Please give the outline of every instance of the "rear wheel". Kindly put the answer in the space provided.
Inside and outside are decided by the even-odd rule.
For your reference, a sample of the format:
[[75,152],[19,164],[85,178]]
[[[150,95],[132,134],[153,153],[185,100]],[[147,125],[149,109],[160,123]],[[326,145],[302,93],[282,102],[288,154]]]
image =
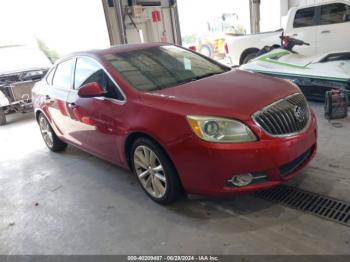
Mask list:
[[6,125],[7,121],[6,122],[6,117],[5,113],[1,108],[0,111],[0,126],[5,125]]
[[56,152],[64,151],[66,149],[67,145],[67,144],[60,140],[55,133],[52,128],[45,116],[42,114],[39,115],[38,121],[41,133],[44,141],[46,145],[51,151]]
[[170,159],[161,147],[151,140],[146,138],[137,138],[133,144],[130,157],[134,174],[136,175],[141,186],[148,196],[154,201],[161,204],[168,204],[174,202],[180,197],[181,197],[183,192],[181,184],[176,171]]

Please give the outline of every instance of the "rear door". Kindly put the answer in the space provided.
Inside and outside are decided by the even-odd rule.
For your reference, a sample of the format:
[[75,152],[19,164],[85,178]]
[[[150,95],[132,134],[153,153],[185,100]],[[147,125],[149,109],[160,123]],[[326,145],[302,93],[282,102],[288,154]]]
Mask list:
[[[88,57],[77,57],[74,80],[74,87],[69,94],[67,98],[69,115],[71,119],[69,136],[72,142],[90,152],[113,162],[119,162],[118,149],[118,145],[119,135],[122,129],[122,124],[121,120],[124,113],[124,97],[121,91],[115,82],[104,69],[102,66],[93,59]],[[78,97],[78,90],[82,85],[96,81],[107,92],[104,97],[82,98]]]
[[305,42],[310,44],[310,46],[297,46],[293,49],[303,55],[311,56],[316,54],[316,32],[315,28],[316,24],[316,7],[308,7],[297,10],[295,14],[294,19],[292,26],[293,27],[291,35],[288,36],[302,40]]
[[342,3],[335,3],[324,5],[319,7],[319,25],[317,28],[317,53],[322,54],[331,51],[341,51],[348,50],[350,47],[350,5]]
[[66,101],[69,93],[72,86],[73,75],[73,71],[75,63],[75,59],[69,59],[58,64],[55,69],[54,73],[49,75],[48,81],[50,81],[51,87],[48,92],[45,98],[45,103],[47,107],[48,112],[54,124],[60,135],[66,136],[67,132],[69,128],[69,118]]

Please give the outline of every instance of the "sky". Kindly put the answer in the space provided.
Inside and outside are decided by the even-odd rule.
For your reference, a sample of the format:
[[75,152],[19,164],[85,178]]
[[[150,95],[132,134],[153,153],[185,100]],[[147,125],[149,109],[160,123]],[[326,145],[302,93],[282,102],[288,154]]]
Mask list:
[[103,48],[109,46],[109,39],[101,0],[0,0],[0,45],[18,43],[34,43],[36,38],[43,40],[48,47],[57,51],[62,54],[65,54],[76,51],[94,48]]

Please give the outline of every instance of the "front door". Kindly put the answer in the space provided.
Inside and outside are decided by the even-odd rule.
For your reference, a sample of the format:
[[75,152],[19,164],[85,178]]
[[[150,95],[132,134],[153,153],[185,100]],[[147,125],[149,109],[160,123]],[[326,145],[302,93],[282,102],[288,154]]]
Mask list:
[[[69,94],[67,100],[69,115],[71,119],[70,131],[69,136],[74,143],[88,151],[112,162],[119,162],[118,147],[118,141],[121,130],[122,123],[120,122],[124,111],[123,102],[124,98],[114,82],[99,64],[91,58],[85,57],[79,57],[76,64],[74,82],[74,87]],[[96,81],[106,92],[105,97],[83,98],[78,96],[78,90],[82,85]]]

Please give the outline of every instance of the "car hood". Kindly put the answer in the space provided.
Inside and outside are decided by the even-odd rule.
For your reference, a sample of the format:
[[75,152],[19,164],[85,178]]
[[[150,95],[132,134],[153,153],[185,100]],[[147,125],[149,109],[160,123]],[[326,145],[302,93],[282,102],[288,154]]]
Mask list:
[[[186,114],[209,114],[219,116],[232,116],[242,120],[246,119],[250,119],[252,114],[266,106],[282,98],[294,93],[300,92],[299,88],[293,84],[286,81],[261,75],[261,74],[245,72],[240,70],[232,70],[228,72],[199,80],[181,85],[153,92],[151,94],[162,98],[176,102],[172,110],[182,110]],[[179,102],[187,106],[176,107]]]

